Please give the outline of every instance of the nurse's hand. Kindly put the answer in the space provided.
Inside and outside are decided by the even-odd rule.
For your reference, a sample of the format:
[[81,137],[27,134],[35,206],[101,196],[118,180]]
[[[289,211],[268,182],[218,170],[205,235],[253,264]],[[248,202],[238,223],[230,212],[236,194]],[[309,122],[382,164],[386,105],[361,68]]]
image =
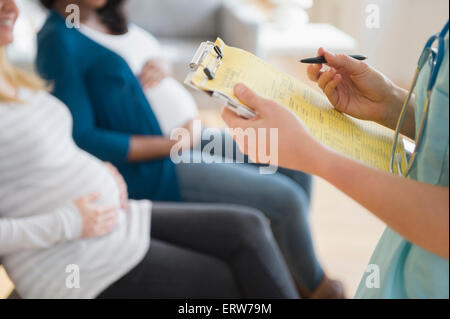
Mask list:
[[[235,96],[244,104],[255,111],[258,115],[251,119],[245,119],[237,115],[229,109],[224,107],[222,113],[222,117],[229,127],[233,129],[252,129],[255,133],[257,137],[257,142],[255,146],[248,143],[248,139],[240,138],[235,138],[241,151],[245,154],[249,156],[251,160],[257,163],[266,164],[258,157],[259,149],[262,140],[268,141],[266,147],[278,147],[278,165],[284,167],[303,171],[309,173],[314,174],[321,159],[326,151],[325,147],[312,137],[306,129],[298,117],[286,108],[273,101],[260,97],[251,90],[241,83],[235,86]],[[278,136],[277,145],[270,145],[269,140],[270,128],[278,128]],[[270,150],[266,149],[264,154],[273,154],[274,149]],[[265,133],[257,130],[261,128],[266,128]],[[263,140],[261,134],[262,134],[267,134]],[[237,130],[233,132],[235,134],[240,131]]]
[[139,77],[139,79],[144,90],[152,88],[158,85],[161,81],[165,79],[168,75],[166,71],[158,61],[149,60],[144,66]]
[[393,82],[364,62],[352,58],[346,55],[336,55],[320,48],[318,52],[318,56],[325,56],[330,68],[328,71],[321,71],[322,64],[310,65],[308,68],[308,77],[313,81],[317,82],[319,86],[327,96],[332,105],[338,110],[360,119],[374,121],[391,128],[395,128],[396,122],[401,109],[403,100],[406,92],[393,84]]

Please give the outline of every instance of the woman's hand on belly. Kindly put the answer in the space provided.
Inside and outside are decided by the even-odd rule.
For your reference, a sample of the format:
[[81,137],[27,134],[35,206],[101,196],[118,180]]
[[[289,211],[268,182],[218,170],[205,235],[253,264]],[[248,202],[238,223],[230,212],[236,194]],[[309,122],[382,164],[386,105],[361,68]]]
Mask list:
[[144,66],[139,77],[140,82],[144,90],[146,90],[154,87],[161,83],[168,75],[162,66],[158,61],[153,60],[149,60]]
[[118,186],[120,194],[120,200],[121,208],[125,210],[127,209],[128,205],[128,194],[127,185],[123,177],[120,173],[115,166],[108,162],[104,162],[106,166],[113,176]]
[[82,221],[82,231],[81,238],[88,238],[104,236],[110,233],[115,228],[117,224],[119,211],[117,207],[113,205],[105,206],[96,205],[95,202],[102,196],[98,193],[93,193],[79,198],[74,201],[74,203],[80,214]]

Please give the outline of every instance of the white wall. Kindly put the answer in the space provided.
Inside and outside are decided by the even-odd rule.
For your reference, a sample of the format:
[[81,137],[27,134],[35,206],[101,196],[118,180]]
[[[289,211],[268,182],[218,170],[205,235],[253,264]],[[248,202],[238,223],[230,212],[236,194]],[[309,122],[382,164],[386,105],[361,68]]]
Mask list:
[[[370,63],[404,87],[408,86],[413,75],[415,66],[423,46],[429,37],[440,30],[448,19],[449,0],[315,0],[314,6],[309,12],[312,22],[325,22],[333,24],[356,38],[359,44],[361,52],[369,55]],[[377,4],[380,9],[380,29],[369,29],[364,25],[367,15],[365,11],[367,4]]]

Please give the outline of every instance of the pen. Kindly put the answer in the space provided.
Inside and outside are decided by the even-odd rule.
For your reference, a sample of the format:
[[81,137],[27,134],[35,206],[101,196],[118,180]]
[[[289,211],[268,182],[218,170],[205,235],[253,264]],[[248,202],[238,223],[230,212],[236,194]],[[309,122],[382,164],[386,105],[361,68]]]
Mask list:
[[[324,56],[318,56],[320,57],[308,58],[300,60],[301,63],[316,64],[326,64],[327,62]],[[350,57],[354,58],[354,59],[362,61],[367,59],[367,57],[363,55],[350,55]]]

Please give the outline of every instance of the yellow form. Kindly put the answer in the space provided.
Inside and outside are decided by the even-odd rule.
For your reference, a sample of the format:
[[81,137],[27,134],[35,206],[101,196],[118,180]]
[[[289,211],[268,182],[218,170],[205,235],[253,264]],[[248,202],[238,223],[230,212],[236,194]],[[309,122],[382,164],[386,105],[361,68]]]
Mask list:
[[[393,137],[393,131],[373,122],[363,121],[345,115],[335,110],[324,95],[313,90],[293,77],[282,72],[250,53],[243,50],[226,46],[222,39],[217,39],[216,44],[222,48],[223,58],[213,80],[207,80],[202,68],[198,69],[191,79],[192,84],[205,91],[217,91],[227,95],[237,100],[233,92],[234,86],[238,83],[243,83],[265,98],[274,100],[288,108],[298,115],[313,136],[326,145],[350,157],[385,171],[389,171],[389,162],[391,153]],[[205,65],[211,65],[217,56],[213,49],[204,60]]]

